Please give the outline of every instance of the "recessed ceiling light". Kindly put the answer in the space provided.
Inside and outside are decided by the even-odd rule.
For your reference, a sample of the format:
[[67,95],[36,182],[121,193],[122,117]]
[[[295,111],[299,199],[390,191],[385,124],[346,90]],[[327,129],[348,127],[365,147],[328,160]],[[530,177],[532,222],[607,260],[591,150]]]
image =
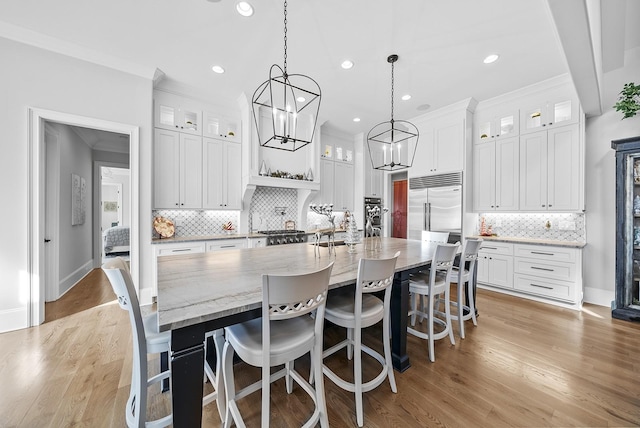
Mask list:
[[485,64],[489,64],[495,62],[499,57],[499,55],[495,54],[491,54],[487,56],[483,61]]
[[404,101],[408,101],[407,100],[411,99],[411,95],[407,94],[404,95],[400,98]]
[[300,96],[296,99],[298,102],[302,102],[301,103],[306,101],[306,99],[304,97]]
[[236,4],[236,9],[239,14],[245,17],[249,17],[253,15],[254,11],[253,7],[250,3],[243,1],[241,1]]
[[218,65],[214,65],[211,70],[218,74],[221,74],[225,72],[224,68]]
[[423,104],[419,106],[418,105],[417,110],[421,111],[425,111],[429,109],[431,106],[428,104]]
[[346,60],[342,62],[341,67],[344,69],[351,69],[354,65],[353,61],[350,60]]
[[361,119],[358,117],[357,117],[352,120],[355,122],[360,122]]

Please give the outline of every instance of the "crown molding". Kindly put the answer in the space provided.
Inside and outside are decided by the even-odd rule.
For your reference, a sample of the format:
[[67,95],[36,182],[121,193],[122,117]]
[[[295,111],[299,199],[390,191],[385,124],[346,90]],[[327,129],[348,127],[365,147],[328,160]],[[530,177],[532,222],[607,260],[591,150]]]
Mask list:
[[0,21],[0,37],[49,51],[78,59],[137,76],[151,80],[155,77],[156,67],[152,67],[133,62],[94,50],[22,27],[2,21]]

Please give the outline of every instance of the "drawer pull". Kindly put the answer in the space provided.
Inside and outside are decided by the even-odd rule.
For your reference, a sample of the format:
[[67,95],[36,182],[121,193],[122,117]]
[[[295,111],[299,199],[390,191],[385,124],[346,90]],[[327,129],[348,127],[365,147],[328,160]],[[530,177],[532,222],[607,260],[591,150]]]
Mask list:
[[219,248],[235,248],[235,245],[224,245]]
[[497,250],[497,247],[482,247],[482,249],[486,249]]
[[547,271],[552,272],[554,271],[554,269],[542,268],[541,267],[531,266],[531,269]]
[[531,251],[531,254],[545,255],[549,256],[553,256],[555,254],[553,253],[549,253],[541,252]]
[[542,288],[550,290],[553,290],[553,287],[550,287],[536,284],[532,283],[529,284],[534,287]]
[[183,249],[173,249],[172,252],[180,252],[191,251],[191,249],[189,248],[185,248]]

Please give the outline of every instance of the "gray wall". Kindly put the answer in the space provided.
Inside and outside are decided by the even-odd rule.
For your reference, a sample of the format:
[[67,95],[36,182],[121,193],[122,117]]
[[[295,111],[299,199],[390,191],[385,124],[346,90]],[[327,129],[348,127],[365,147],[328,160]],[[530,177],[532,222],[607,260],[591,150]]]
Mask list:
[[152,80],[90,63],[6,39],[0,37],[0,50],[3,64],[0,68],[0,122],[3,132],[0,142],[3,152],[0,158],[0,179],[4,184],[4,199],[10,202],[12,209],[0,210],[0,224],[5,225],[0,244],[0,331],[27,327],[27,304],[29,300],[29,236],[28,213],[29,181],[28,161],[29,122],[28,108],[32,107],[133,125],[140,127],[140,203],[140,277],[141,289],[150,288],[151,248],[151,228],[147,227],[151,205]]

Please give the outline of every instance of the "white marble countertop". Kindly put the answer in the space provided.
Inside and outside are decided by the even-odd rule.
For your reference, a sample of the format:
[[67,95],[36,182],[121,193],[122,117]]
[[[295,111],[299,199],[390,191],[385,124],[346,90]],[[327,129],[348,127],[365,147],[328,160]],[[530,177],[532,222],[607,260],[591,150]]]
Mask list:
[[582,248],[586,246],[586,243],[579,242],[575,241],[566,241],[542,239],[521,237],[495,236],[482,236],[476,235],[474,236],[468,236],[471,238],[481,238],[486,241],[491,241],[513,243],[529,244],[549,246],[565,247],[578,248]]
[[[166,238],[153,238],[151,244],[165,244],[183,242],[192,242],[216,240],[235,239],[258,238],[263,238],[270,235],[254,232],[250,233],[240,233],[203,235],[193,236],[185,236]],[[303,233],[309,235],[313,234],[317,231],[316,230],[303,231]],[[344,232],[347,230],[341,229],[336,229],[336,232]]]

